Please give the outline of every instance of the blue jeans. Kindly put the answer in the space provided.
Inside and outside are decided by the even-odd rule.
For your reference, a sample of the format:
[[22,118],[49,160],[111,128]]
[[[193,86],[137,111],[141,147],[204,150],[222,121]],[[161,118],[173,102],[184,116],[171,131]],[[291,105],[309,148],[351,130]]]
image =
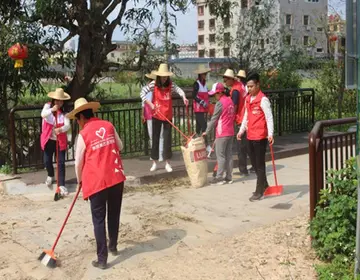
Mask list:
[[[53,157],[56,150],[56,141],[49,139],[45,146],[44,153],[44,163],[49,177],[54,177]],[[57,165],[59,173],[59,179],[58,177],[59,182],[59,186],[65,186],[65,150],[61,151],[59,149],[58,154],[58,161],[59,161]]]

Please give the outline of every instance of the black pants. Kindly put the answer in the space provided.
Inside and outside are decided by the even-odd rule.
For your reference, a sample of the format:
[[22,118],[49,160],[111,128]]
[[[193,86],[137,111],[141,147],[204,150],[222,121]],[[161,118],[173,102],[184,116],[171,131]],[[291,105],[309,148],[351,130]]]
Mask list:
[[248,173],[247,166],[248,145],[247,143],[248,141],[246,135],[246,131],[239,142],[239,140],[237,140],[237,147],[238,163],[239,171],[242,173]]
[[268,140],[267,139],[264,139],[260,140],[248,140],[248,146],[249,154],[252,166],[254,167],[256,172],[257,178],[256,190],[254,191],[258,194],[263,194],[265,189],[268,185],[267,179],[266,176],[266,169],[265,160],[266,148],[268,144]]
[[[196,124],[196,131],[197,135],[201,135],[202,133],[206,131],[207,127],[207,122],[205,118],[205,113],[203,112],[195,112]],[[205,137],[205,144],[208,145],[207,137]]]
[[108,256],[108,251],[106,239],[105,219],[106,215],[106,207],[107,209],[107,221],[109,240],[109,250],[113,251],[117,249],[118,233],[119,230],[120,216],[122,201],[124,183],[123,182],[114,186],[103,190],[91,196],[90,195],[91,210],[95,236],[97,247],[97,254],[99,263],[106,263]]
[[161,127],[163,124],[163,134],[164,142],[163,159],[167,160],[171,159],[172,155],[172,148],[171,150],[172,142],[172,128],[170,124],[166,121],[162,121],[158,119],[154,118],[152,118],[152,142],[151,157],[154,161],[159,159],[159,144],[161,131]]
[[[53,157],[55,152],[56,152],[56,142],[57,141],[49,139],[45,146],[44,153],[44,163],[49,177],[54,177]],[[61,152],[59,147],[58,154],[58,164],[57,164],[59,172],[59,183],[58,181],[59,186],[65,186],[65,150]]]

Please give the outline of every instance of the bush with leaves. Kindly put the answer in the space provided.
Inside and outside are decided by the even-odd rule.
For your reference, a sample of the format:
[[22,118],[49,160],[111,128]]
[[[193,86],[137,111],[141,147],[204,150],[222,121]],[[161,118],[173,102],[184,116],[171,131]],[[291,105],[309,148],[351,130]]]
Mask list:
[[[310,224],[310,234],[313,239],[312,244],[319,258],[324,261],[331,262],[330,265],[322,266],[318,267],[318,272],[324,275],[331,270],[338,270],[338,273],[346,273],[351,270],[350,268],[354,260],[357,208],[357,185],[356,160],[353,158],[346,162],[345,167],[339,170],[330,170],[327,174],[327,181],[329,188],[323,189],[320,194],[320,198],[316,210],[316,215]],[[338,275],[334,278],[321,278],[324,279],[345,279]]]

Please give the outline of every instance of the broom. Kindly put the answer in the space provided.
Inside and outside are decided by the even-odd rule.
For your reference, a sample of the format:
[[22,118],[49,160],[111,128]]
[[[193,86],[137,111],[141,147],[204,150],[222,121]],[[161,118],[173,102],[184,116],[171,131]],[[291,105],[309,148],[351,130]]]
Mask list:
[[50,250],[44,250],[39,257],[38,260],[40,260],[42,264],[46,266],[51,268],[55,268],[56,266],[56,258],[54,252],[56,246],[64,229],[70,215],[81,190],[81,185],[78,185],[77,191],[69,210],[60,230],[52,247]]
[[[58,149],[59,149],[58,136],[56,136],[56,161],[57,165],[56,170],[56,177],[57,185],[54,197],[54,201],[57,201],[61,199],[62,198],[61,196],[59,184],[59,166]],[[57,129],[57,125],[58,123],[57,121],[58,115],[57,111],[55,114],[55,125]]]
[[273,169],[275,181],[275,185],[274,186],[270,186],[267,188],[266,189],[264,193],[264,197],[274,196],[278,196],[282,194],[283,192],[283,185],[278,185],[277,177],[276,172],[276,168],[274,158],[274,154],[272,144],[270,144],[270,149],[272,160]]

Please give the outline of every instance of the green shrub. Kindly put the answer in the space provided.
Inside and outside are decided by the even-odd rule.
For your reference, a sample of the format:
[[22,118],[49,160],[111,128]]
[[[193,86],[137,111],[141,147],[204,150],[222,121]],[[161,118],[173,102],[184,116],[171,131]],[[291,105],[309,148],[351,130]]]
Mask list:
[[310,224],[310,234],[313,239],[312,244],[319,258],[324,261],[332,263],[327,265],[318,267],[319,275],[323,275],[323,279],[348,279],[339,277],[331,278],[325,278],[336,271],[345,275],[347,271],[351,271],[350,268],[354,261],[357,209],[357,186],[356,161],[352,158],[346,162],[344,168],[339,170],[331,170],[327,172],[327,182],[330,186],[320,192],[320,199],[316,208],[316,215]]
[[193,87],[194,83],[196,78],[172,78],[172,79],[176,84],[177,85],[181,88],[184,88]]
[[[315,268],[318,275],[318,280],[353,280],[354,269],[354,265],[352,264],[350,265],[346,262],[344,262],[344,256],[337,256],[332,262],[328,264],[316,265]],[[360,277],[357,277],[357,280],[359,280],[360,278]]]

